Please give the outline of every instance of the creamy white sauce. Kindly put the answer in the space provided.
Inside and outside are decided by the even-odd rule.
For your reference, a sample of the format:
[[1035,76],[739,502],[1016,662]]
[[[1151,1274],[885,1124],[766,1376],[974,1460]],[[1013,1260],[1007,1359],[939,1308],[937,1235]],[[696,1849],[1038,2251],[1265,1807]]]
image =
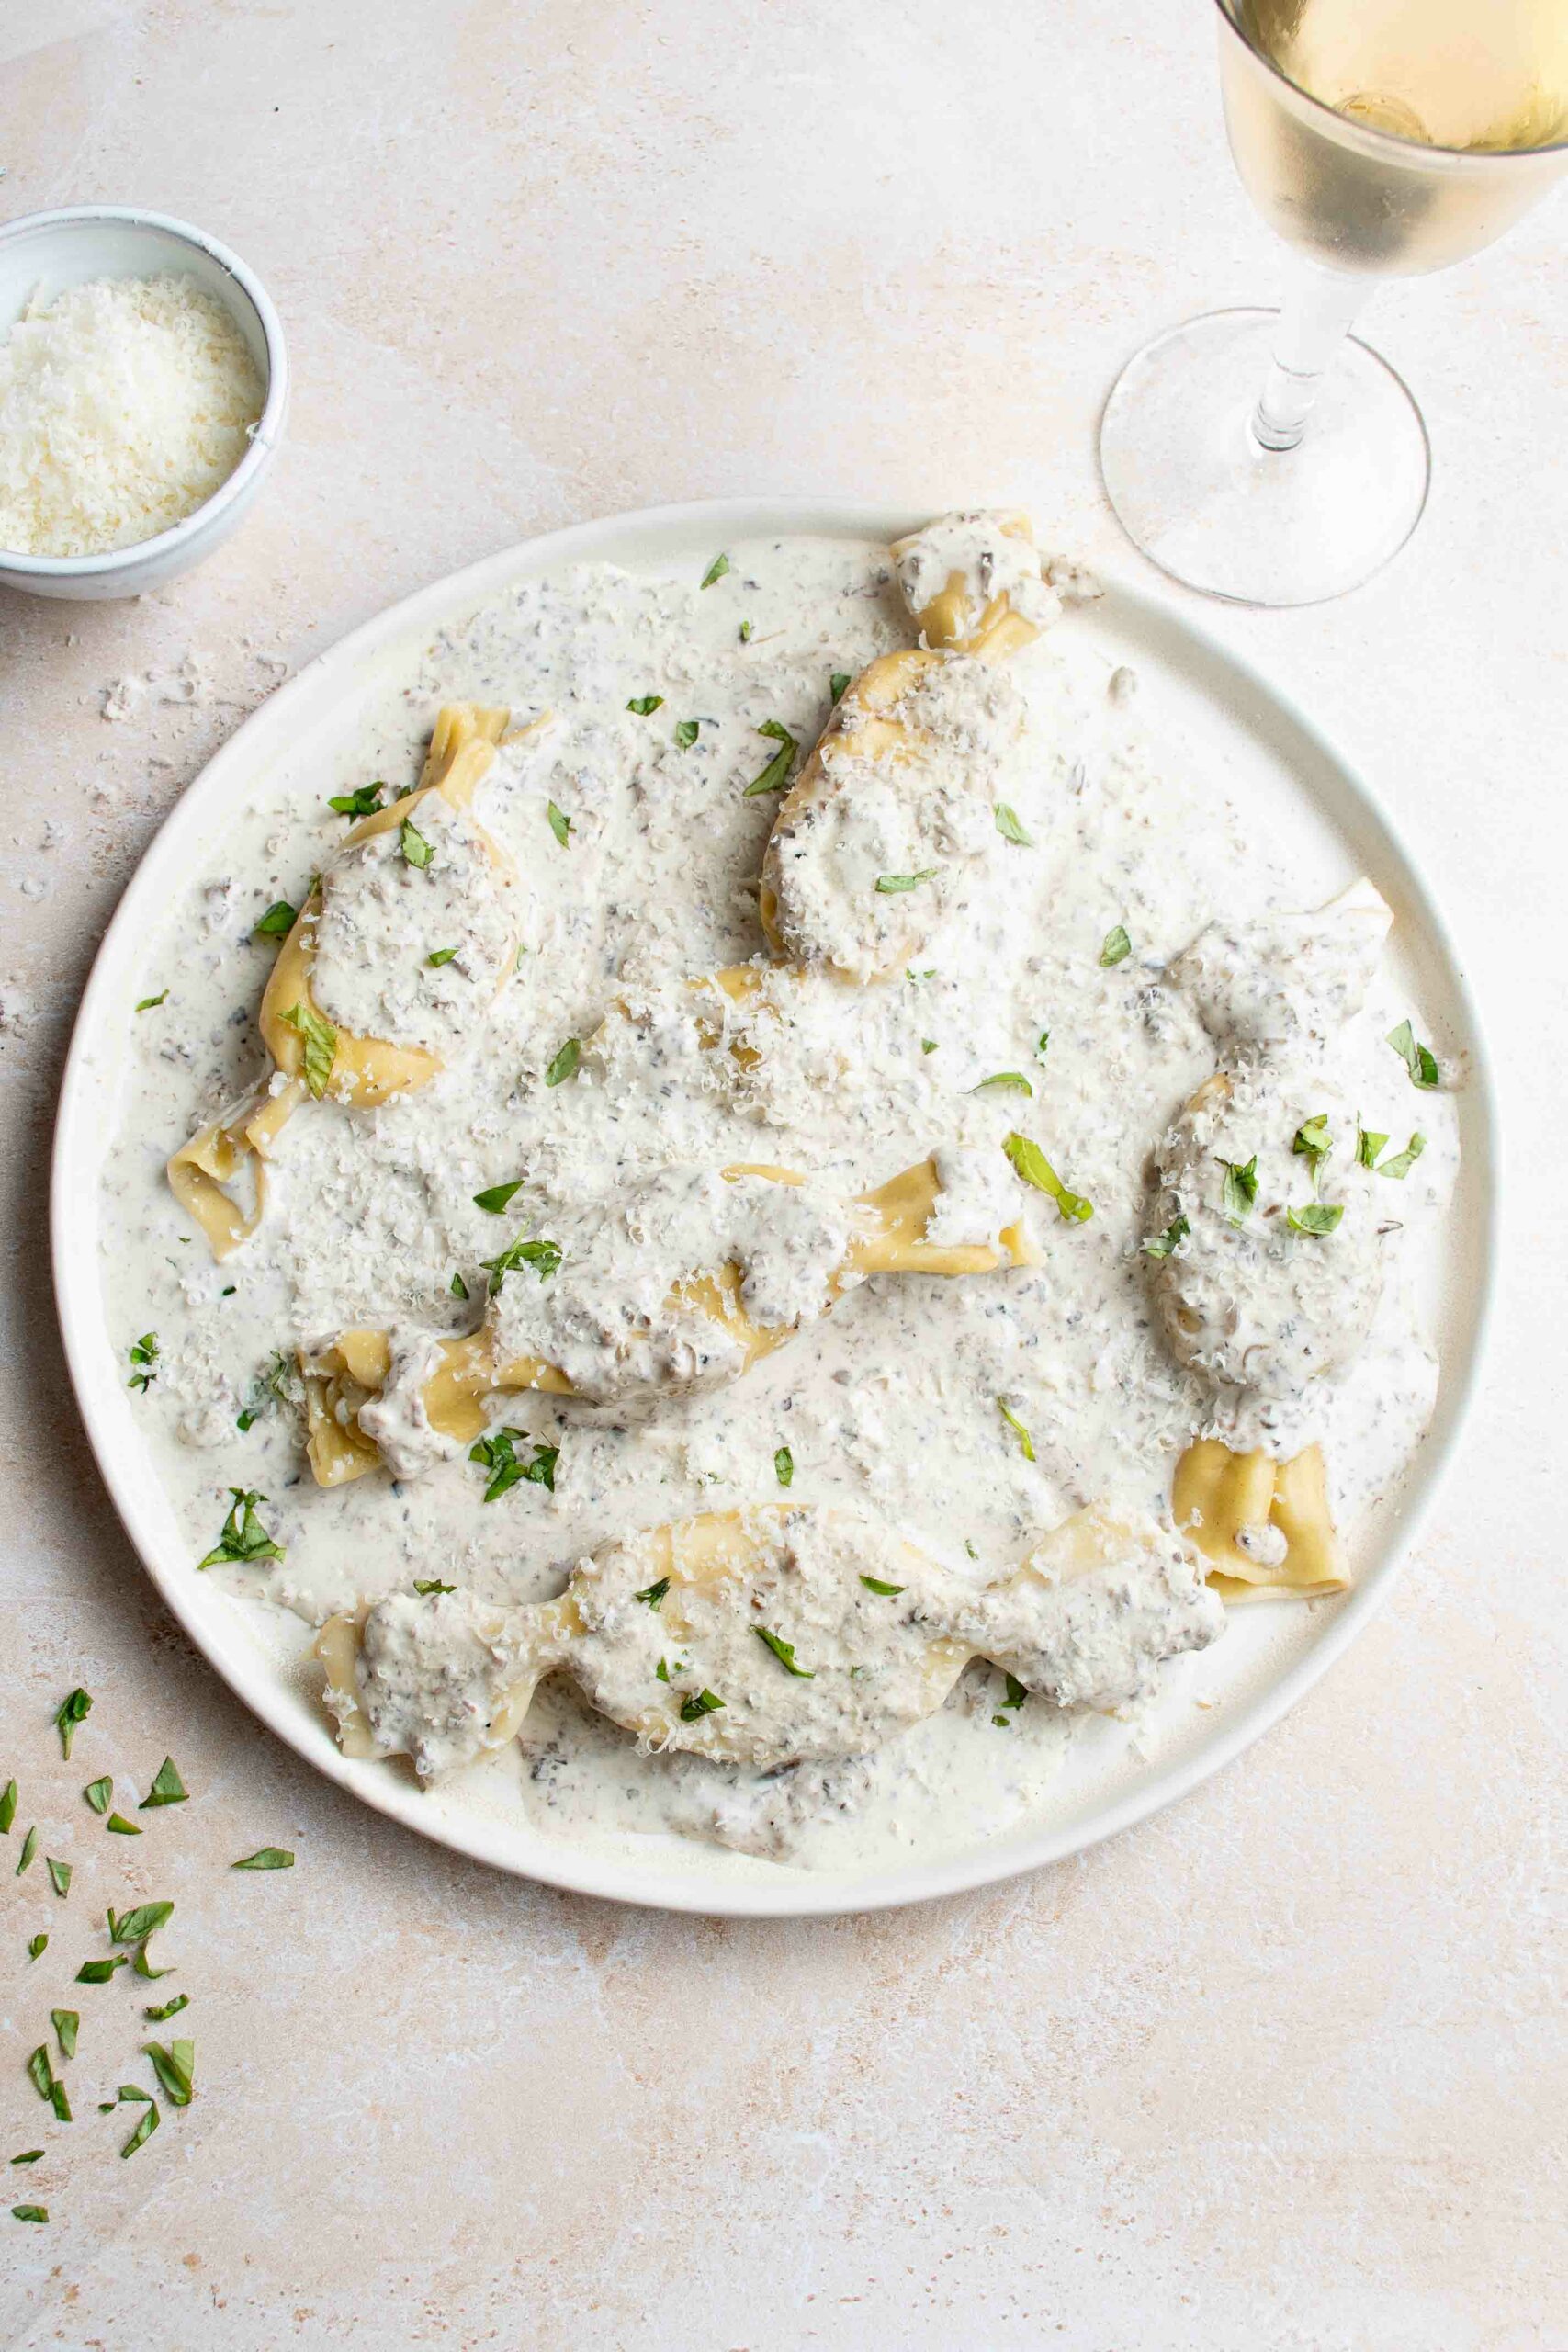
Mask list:
[[[126,1089],[107,1183],[105,1280],[115,1331],[160,1334],[160,1375],[134,1408],[197,1558],[213,1544],[232,1483],[258,1488],[285,1559],[207,1573],[312,1621],[437,1577],[504,1609],[555,1595],[577,1560],[655,1522],[778,1498],[774,1453],[788,1445],[795,1499],[851,1504],[899,1529],[968,1587],[1001,1580],[1071,1511],[1093,1499],[1167,1517],[1173,1461],[1197,1430],[1224,1430],[1235,1396],[1170,1354],[1141,1242],[1163,1223],[1155,1155],[1201,1084],[1239,1057],[1203,1024],[1224,1020],[1167,967],[1211,922],[1233,928],[1294,903],[1298,889],[1210,777],[1157,760],[1144,734],[1148,697],[1112,699],[1109,665],[1061,627],[1007,665],[1026,715],[1007,796],[1033,845],[987,836],[912,970],[862,989],[772,967],[744,1003],[691,979],[762,954],[756,890],[774,801],[744,794],[773,747],[755,729],[775,718],[809,746],[829,716],[831,675],[913,640],[885,550],[797,539],[730,548],[731,573],[710,591],[598,568],[524,585],[434,639],[419,669],[378,707],[342,771],[237,811],[221,855],[148,946],[148,993],[170,992],[136,1027],[139,1080]],[[297,1415],[255,1385],[276,1352],[358,1324],[422,1334],[471,1330],[483,1315],[484,1261],[523,1227],[558,1239],[666,1172],[762,1161],[799,1170],[841,1200],[929,1155],[970,1150],[998,1173],[938,1205],[970,1238],[1018,1193],[1000,1146],[1014,1126],[1036,1139],[1095,1216],[1068,1224],[1043,1193],[1022,1196],[1041,1265],[975,1279],[872,1278],[738,1382],[671,1396],[636,1415],[536,1394],[502,1397],[497,1418],[560,1450],[554,1489],[520,1482],[491,1506],[466,1448],[412,1484],[385,1474],[319,1491],[304,1468]],[[486,780],[480,815],[535,892],[521,968],[486,1012],[479,1046],[425,1089],[367,1114],[311,1103],[283,1132],[260,1232],[220,1268],[180,1216],[161,1174],[166,1154],[264,1068],[254,1017],[268,965],[250,925],[277,896],[299,903],[344,833],[324,797],[378,777],[410,787],[438,703],[461,695],[560,716],[552,737]],[[558,1674],[540,1685],[517,1747],[493,1767],[530,1820],[563,1838],[672,1829],[822,1869],[886,1860],[1000,1832],[1043,1804],[1070,1721],[1040,1695],[1009,1711],[999,1670],[975,1665],[942,1711],[870,1756],[764,1771],[638,1749]],[[1399,1150],[1418,1126],[1428,1145],[1404,1182],[1367,1179],[1383,1275],[1361,1354],[1310,1385],[1339,1524],[1349,1539],[1395,1487],[1430,1414],[1437,1368],[1412,1303],[1455,1171],[1452,1102],[1415,1090],[1384,1033],[1420,1007],[1376,971],[1361,1014],[1324,1016],[1338,1100]],[[576,1076],[551,1088],[545,1072],[569,1036],[584,1041]],[[477,1208],[474,1193],[522,1178],[503,1219]],[[536,1276],[509,1276],[500,1305],[538,1306]],[[1024,1073],[1033,1094],[972,1091],[998,1071]],[[1133,953],[1104,967],[1101,943],[1122,924]],[[564,849],[547,821],[549,800],[572,820]],[[624,707],[649,692],[666,698],[649,718]],[[998,1400],[1031,1431],[1031,1462]]]

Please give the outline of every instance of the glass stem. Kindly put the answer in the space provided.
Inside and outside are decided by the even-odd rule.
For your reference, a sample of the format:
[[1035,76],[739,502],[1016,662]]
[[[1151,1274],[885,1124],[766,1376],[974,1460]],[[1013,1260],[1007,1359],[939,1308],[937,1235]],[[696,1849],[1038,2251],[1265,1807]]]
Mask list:
[[1252,433],[1265,449],[1279,452],[1293,449],[1303,439],[1323,374],[1351,323],[1376,288],[1374,279],[1330,271],[1303,264],[1280,315],[1269,373],[1252,419]]

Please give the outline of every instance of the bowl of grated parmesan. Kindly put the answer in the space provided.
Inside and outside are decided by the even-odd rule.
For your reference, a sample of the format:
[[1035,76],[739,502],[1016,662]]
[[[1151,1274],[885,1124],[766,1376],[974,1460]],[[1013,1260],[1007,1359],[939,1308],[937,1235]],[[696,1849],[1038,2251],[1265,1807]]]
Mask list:
[[28,215],[0,227],[0,582],[45,596],[88,600],[133,595],[164,584],[201,561],[226,537],[253,503],[284,431],[288,394],[288,362],[280,322],[265,288],[237,255],[205,232],[163,215],[120,207],[83,207]]

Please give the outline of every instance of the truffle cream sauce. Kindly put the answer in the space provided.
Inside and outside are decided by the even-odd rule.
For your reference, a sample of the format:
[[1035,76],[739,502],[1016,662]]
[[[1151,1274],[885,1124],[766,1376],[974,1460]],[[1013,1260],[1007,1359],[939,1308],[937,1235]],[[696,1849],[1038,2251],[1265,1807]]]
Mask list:
[[[148,942],[142,1012],[107,1176],[105,1288],[119,1344],[158,1334],[157,1377],[132,1402],[196,1562],[215,1544],[232,1486],[254,1489],[285,1558],[205,1571],[257,1609],[262,1638],[282,1608],[308,1623],[433,1578],[505,1604],[551,1596],[581,1556],[664,1520],[782,1498],[774,1458],[788,1449],[794,1501],[847,1502],[886,1520],[966,1583],[1001,1579],[1068,1513],[1090,1500],[1167,1517],[1173,1462],[1194,1432],[1237,1435],[1202,1376],[1173,1361],[1141,1243],[1159,1231],[1156,1152],[1222,1054],[1166,967],[1208,922],[1245,923],[1300,898],[1216,777],[1146,740],[1137,689],[1066,619],[1007,666],[1028,714],[1005,788],[1026,844],[995,828],[945,890],[941,928],[895,977],[861,988],[773,968],[744,1006],[690,982],[764,953],[756,894],[776,798],[745,792],[780,746],[758,729],[777,720],[807,750],[830,712],[833,677],[914,639],[884,548],[804,537],[737,546],[711,588],[583,567],[512,590],[437,635],[330,774],[288,779],[232,813],[221,855]],[[739,1380],[630,1409],[521,1393],[498,1398],[494,1419],[558,1451],[554,1490],[525,1480],[486,1505],[487,1473],[467,1453],[320,1490],[305,1464],[292,1353],[355,1324],[388,1327],[412,1350],[480,1321],[488,1261],[521,1233],[557,1238],[661,1170],[778,1165],[850,1196],[935,1153],[940,1169],[992,1164],[1039,1245],[1039,1267],[965,1279],[874,1276]],[[438,705],[466,697],[556,722],[499,753],[474,811],[517,866],[518,972],[453,1046],[454,990],[435,994],[432,1032],[456,1059],[430,1087],[367,1114],[310,1102],[281,1136],[261,1228],[221,1265],[166,1188],[166,1156],[265,1070],[255,1016],[271,955],[251,929],[275,899],[299,904],[347,830],[328,795],[413,784]],[[1075,1722],[1038,1696],[1010,1707],[1000,1673],[975,1663],[941,1712],[869,1758],[763,1774],[695,1757],[644,1755],[558,1675],[541,1684],[517,1745],[447,1784],[439,1802],[507,1812],[563,1840],[673,1829],[806,1868],[888,1863],[1005,1832],[1043,1809]],[[1332,1193],[1379,1225],[1384,1272],[1365,1347],[1288,1418],[1323,1444],[1337,1521],[1351,1544],[1395,1490],[1430,1415],[1438,1373],[1415,1296],[1437,1249],[1457,1157],[1452,1101],[1415,1088],[1385,1033],[1421,1009],[1383,967],[1321,1062],[1341,1173],[1356,1145],[1339,1114],[1427,1148],[1401,1181],[1359,1180]],[[1012,1129],[1032,1137],[1094,1216],[1074,1223],[1012,1177],[1001,1148]],[[1189,1706],[1177,1658],[1158,1708]],[[520,1178],[501,1216],[473,1196]],[[546,1081],[569,1039],[581,1042],[573,1074]],[[400,974],[400,1033],[419,1034]],[[1101,962],[1118,927],[1131,951]]]

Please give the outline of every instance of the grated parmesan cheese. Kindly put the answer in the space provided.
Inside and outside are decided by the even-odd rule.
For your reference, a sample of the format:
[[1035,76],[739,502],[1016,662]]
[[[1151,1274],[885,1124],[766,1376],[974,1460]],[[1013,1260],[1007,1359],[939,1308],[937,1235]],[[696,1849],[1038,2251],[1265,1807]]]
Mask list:
[[62,558],[98,553],[144,541],[182,520],[212,495],[243,458],[264,404],[264,387],[243,338],[225,306],[186,276],[165,274],[141,278],[93,281],[45,301],[35,295],[0,347],[0,549]]

